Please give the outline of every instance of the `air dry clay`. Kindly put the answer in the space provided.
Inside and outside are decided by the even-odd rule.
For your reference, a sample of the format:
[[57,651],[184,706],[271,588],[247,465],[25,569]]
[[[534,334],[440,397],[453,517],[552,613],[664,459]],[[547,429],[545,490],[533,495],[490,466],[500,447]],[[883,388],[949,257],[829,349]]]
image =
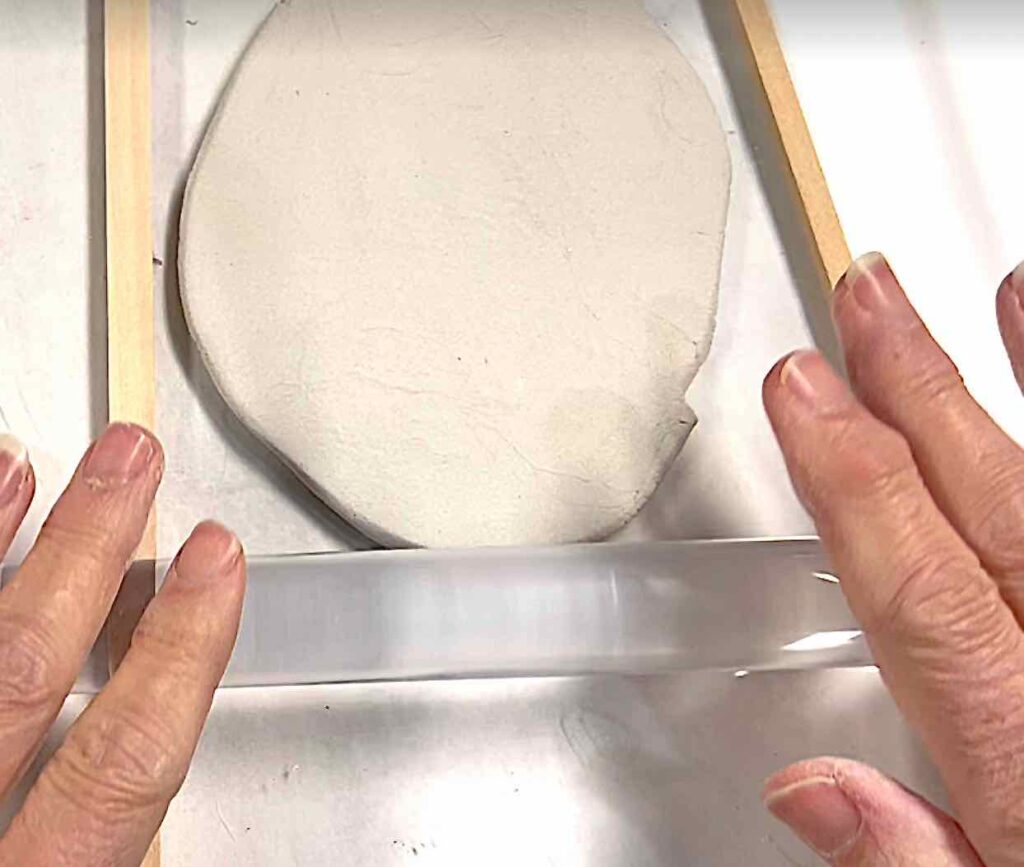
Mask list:
[[684,394],[708,351],[713,328],[730,174],[724,131],[694,70],[636,0],[290,0],[276,6],[241,62],[210,126],[189,181],[182,221],[180,263],[183,303],[198,347],[226,401],[240,417],[343,517],[385,544],[436,546],[554,543],[604,538],[636,515],[683,444],[693,422]]

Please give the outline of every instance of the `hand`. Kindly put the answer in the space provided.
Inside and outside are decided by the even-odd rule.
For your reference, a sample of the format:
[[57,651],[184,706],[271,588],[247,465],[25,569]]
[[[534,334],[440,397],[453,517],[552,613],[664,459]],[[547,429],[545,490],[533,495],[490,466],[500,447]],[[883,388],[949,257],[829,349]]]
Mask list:
[[[140,621],[122,665],[69,732],[63,744],[45,768],[0,843],[0,865],[139,865],[187,769],[216,688],[235,641],[245,583],[244,557],[236,537],[215,523],[202,523],[193,532],[168,571],[167,579]],[[115,423],[90,447],[12,582],[0,592],[0,797],[5,797],[29,765],[69,691],[107,615],[126,568],[140,542],[164,466],[160,444],[142,428]],[[34,493],[34,475],[23,448],[9,436],[0,438],[0,557],[7,551]]]
[[[831,555],[850,606],[864,628],[884,680],[940,771],[961,824],[874,770],[854,762],[822,757],[787,768],[765,783],[765,804],[830,863],[844,867],[935,865],[1024,865],[1024,555],[1024,454],[970,397],[951,362],[933,341],[881,256],[872,253],[855,263],[837,287],[832,311],[845,349],[852,392],[816,352],[799,352],[780,362],[765,381],[764,400],[797,491],[810,512]],[[1001,286],[997,304],[1001,328],[1018,380],[1024,389],[1024,267]]]

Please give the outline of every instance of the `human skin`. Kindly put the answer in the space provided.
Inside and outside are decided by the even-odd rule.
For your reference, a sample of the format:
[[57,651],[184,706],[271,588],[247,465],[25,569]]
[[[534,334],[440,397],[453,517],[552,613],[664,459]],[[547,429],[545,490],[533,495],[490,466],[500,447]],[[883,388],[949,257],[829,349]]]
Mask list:
[[[932,339],[882,256],[872,253],[857,261],[837,286],[832,313],[845,350],[849,387],[816,351],[796,352],[780,361],[764,382],[764,401],[796,489],[829,551],[851,609],[862,624],[885,683],[942,775],[956,820],[873,769],[846,759],[818,758],[786,768],[768,780],[762,793],[767,807],[829,863],[843,867],[938,865],[1005,867],[1024,864],[1024,526],[1024,453],[971,398],[951,361]],[[1023,266],[1007,277],[996,294],[999,323],[1018,382],[1024,387],[1024,270]]]
[[[848,759],[818,758],[789,767],[772,777],[763,788],[766,806],[837,867],[1024,866],[1024,454],[971,399],[951,363],[914,313],[884,259],[875,253],[858,261],[837,288],[833,312],[845,348],[852,389],[815,352],[798,352],[779,362],[764,383],[765,402],[797,491],[814,518],[888,686],[944,777],[958,822],[879,772]],[[143,618],[121,668],[71,730],[0,842],[0,865],[138,865],[182,780],[236,637],[245,582],[245,558],[234,535],[209,521],[196,527]],[[88,451],[13,581],[0,594],[0,798],[9,793],[35,755],[102,624],[139,541],[163,470],[163,453],[153,435],[132,425],[112,425]],[[0,437],[0,555],[7,550],[33,496],[35,475],[22,446]],[[1024,383],[1024,272],[1023,267],[1003,281],[997,297],[1000,326],[1019,382]]]
[[[198,524],[172,564],[165,581],[141,619],[119,670],[70,730],[64,742],[45,767],[0,843],[0,866],[9,867],[139,864],[186,772],[213,697],[235,642],[245,584],[245,559],[236,537],[216,523]],[[8,794],[37,753],[107,615],[126,568],[140,542],[164,465],[162,448],[150,433],[134,425],[114,424],[88,450],[13,580],[0,593],[0,798]],[[36,480],[24,447],[7,435],[0,439],[0,556],[7,551],[32,499]]]

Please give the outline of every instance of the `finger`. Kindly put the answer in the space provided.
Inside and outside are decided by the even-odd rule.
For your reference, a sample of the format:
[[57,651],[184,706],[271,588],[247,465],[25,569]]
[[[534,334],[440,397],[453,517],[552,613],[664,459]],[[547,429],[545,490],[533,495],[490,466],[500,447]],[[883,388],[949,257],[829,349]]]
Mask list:
[[762,796],[766,807],[828,863],[841,867],[984,867],[959,826],[951,817],[888,777],[865,765],[845,759],[817,758],[793,765],[774,775],[766,782]]
[[1005,598],[1020,621],[1024,623],[1024,453],[972,398],[947,355],[937,345],[907,299],[883,256],[871,253],[855,262],[836,290],[833,311],[846,353],[847,365],[855,391],[870,411],[905,437],[933,498],[998,582]]
[[1008,353],[1016,380],[1021,389],[1024,390],[1024,262],[1003,281],[997,294],[997,317],[1001,334]]
[[5,557],[31,503],[35,488],[35,479],[26,449],[21,442],[9,434],[0,435],[0,560]]
[[862,623],[887,683],[901,708],[922,735],[955,800],[954,804],[973,843],[986,858],[985,846],[1024,845],[1024,822],[1019,793],[1024,785],[1024,637],[990,577],[929,496],[904,438],[869,414],[818,353],[806,352],[793,355],[775,368],[764,384],[766,405],[796,487],[811,514],[832,557],[853,612]]
[[127,565],[140,540],[163,468],[162,453],[154,438],[139,427],[115,423],[88,450],[68,486],[55,505],[27,557],[8,586],[0,594],[0,764],[0,795],[7,792],[24,771],[57,713],[101,627]]
[[109,683],[69,732],[67,739],[44,770],[0,845],[0,863],[25,865],[78,864],[138,865],[174,796],[183,781],[217,685],[225,670],[237,633],[245,582],[244,558],[236,537],[213,522],[199,525],[176,558],[163,585],[141,619],[123,663]]

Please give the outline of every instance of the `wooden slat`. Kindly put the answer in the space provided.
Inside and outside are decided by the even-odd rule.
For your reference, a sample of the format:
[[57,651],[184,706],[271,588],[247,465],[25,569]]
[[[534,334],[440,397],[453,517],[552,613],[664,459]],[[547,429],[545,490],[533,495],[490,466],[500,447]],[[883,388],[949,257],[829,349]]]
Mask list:
[[[152,430],[155,424],[155,374],[151,207],[151,140],[150,13],[148,0],[104,0],[106,203],[108,397],[109,419],[136,422]],[[107,627],[109,663],[113,672],[129,646],[132,632],[155,589],[155,575],[145,575],[136,584],[126,582],[116,600]],[[151,513],[137,557],[154,558],[156,554],[156,515]],[[160,867],[160,836],[155,838],[143,862],[144,867]]]
[[786,169],[790,173],[807,218],[821,266],[830,284],[834,285],[850,265],[851,255],[787,66],[783,51],[766,0],[734,0],[745,34],[750,46],[762,88],[773,115],[787,163]]
[[106,187],[109,414],[112,419],[132,421],[152,428],[155,415],[155,375],[151,208],[151,140],[149,14],[148,0],[106,0],[104,25],[105,51]]

